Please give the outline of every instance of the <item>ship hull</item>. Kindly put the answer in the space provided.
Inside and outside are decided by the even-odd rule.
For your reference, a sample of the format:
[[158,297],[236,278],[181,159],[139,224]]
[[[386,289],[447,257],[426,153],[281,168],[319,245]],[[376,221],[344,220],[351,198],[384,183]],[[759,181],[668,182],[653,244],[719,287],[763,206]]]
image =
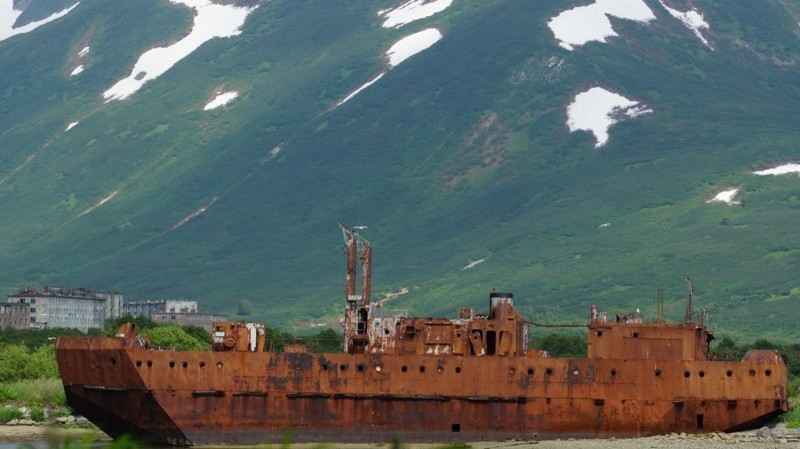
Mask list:
[[453,357],[428,355],[195,352],[147,350],[117,338],[59,338],[56,352],[69,405],[112,437],[127,434],[146,443],[164,445],[248,444],[291,440],[296,442],[469,441],[515,438],[528,440],[568,437],[611,437],[640,436],[678,432],[721,432],[757,426],[786,410],[786,367],[780,360],[702,361],[603,359],[567,359],[528,357]]

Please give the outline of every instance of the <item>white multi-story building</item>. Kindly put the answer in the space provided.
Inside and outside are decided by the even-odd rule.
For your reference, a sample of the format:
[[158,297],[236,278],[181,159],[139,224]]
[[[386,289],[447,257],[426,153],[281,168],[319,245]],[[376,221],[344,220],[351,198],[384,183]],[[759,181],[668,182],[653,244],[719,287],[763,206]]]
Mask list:
[[133,317],[142,316],[152,319],[154,315],[168,313],[198,313],[198,305],[196,301],[185,300],[181,299],[165,299],[161,300],[135,301],[123,303],[123,314],[131,314]]
[[122,312],[123,295],[118,293],[103,291],[95,291],[83,288],[76,288],[68,289],[57,287],[46,287],[42,288],[32,288],[21,290],[8,296],[8,303],[28,304],[30,312],[30,328],[76,328],[85,332],[92,328],[102,329],[106,319],[120,317]]

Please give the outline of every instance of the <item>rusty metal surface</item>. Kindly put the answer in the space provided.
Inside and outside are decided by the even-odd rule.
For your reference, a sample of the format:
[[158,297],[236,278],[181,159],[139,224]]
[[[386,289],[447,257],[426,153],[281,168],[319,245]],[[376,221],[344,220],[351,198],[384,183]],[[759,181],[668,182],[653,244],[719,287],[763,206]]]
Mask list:
[[370,282],[362,280],[362,294],[355,293],[357,261],[362,262],[362,276],[370,277],[371,252],[357,234],[345,232],[347,271],[345,298],[345,345],[343,353],[316,354],[299,345],[278,353],[264,350],[263,329],[244,323],[216,323],[215,352],[156,351],[136,335],[134,326],[123,326],[115,338],[59,338],[56,353],[69,405],[113,437],[126,433],[154,444],[231,444],[280,442],[289,431],[295,441],[389,441],[396,437],[409,441],[466,441],[479,439],[638,436],[676,432],[716,432],[756,426],[787,409],[787,368],[777,351],[751,351],[740,361],[717,361],[707,359],[708,342],[714,337],[701,325],[690,322],[678,324],[648,323],[633,313],[609,323],[607,314],[592,307],[588,329],[588,358],[560,360],[528,346],[527,322],[514,310],[512,294],[492,292],[485,316],[465,307],[459,310],[456,319],[434,318],[382,317],[369,299]]

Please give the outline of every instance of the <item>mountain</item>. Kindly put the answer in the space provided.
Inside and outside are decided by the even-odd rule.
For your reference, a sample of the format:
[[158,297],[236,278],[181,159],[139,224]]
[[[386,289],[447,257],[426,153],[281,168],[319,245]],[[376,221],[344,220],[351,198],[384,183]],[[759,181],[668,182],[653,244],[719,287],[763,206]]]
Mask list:
[[64,285],[122,292],[128,300],[188,297],[207,309],[235,314],[242,298],[255,304],[253,319],[302,330],[319,324],[338,325],[344,287],[343,241],[336,222],[368,227],[358,232],[374,245],[373,296],[411,314],[452,316],[460,305],[485,309],[489,291],[513,291],[523,315],[540,322],[584,322],[592,303],[614,314],[639,309],[655,319],[657,290],[663,289],[667,319],[683,320],[687,277],[692,277],[695,310],[704,309],[718,334],[748,340],[763,338],[785,341],[800,337],[795,320],[800,310],[800,234],[799,119],[800,1],[774,0],[743,4],[713,0],[641,0],[546,2],[444,0],[397,2],[382,0],[343,1],[101,0],[1,0],[0,13],[0,284],[9,293],[26,286]]

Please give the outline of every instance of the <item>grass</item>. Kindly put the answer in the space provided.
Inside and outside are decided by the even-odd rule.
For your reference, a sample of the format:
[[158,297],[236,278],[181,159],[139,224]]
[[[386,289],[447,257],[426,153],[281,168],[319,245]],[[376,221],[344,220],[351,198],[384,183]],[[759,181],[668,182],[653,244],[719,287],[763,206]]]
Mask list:
[[60,379],[40,379],[38,380],[29,380],[6,383],[0,383],[0,403],[30,407],[37,406],[41,407],[46,406],[62,407],[66,406],[66,397]]
[[791,409],[782,416],[782,420],[787,423],[787,428],[797,429],[800,428],[800,377],[794,377],[789,381],[788,393],[788,398]]

